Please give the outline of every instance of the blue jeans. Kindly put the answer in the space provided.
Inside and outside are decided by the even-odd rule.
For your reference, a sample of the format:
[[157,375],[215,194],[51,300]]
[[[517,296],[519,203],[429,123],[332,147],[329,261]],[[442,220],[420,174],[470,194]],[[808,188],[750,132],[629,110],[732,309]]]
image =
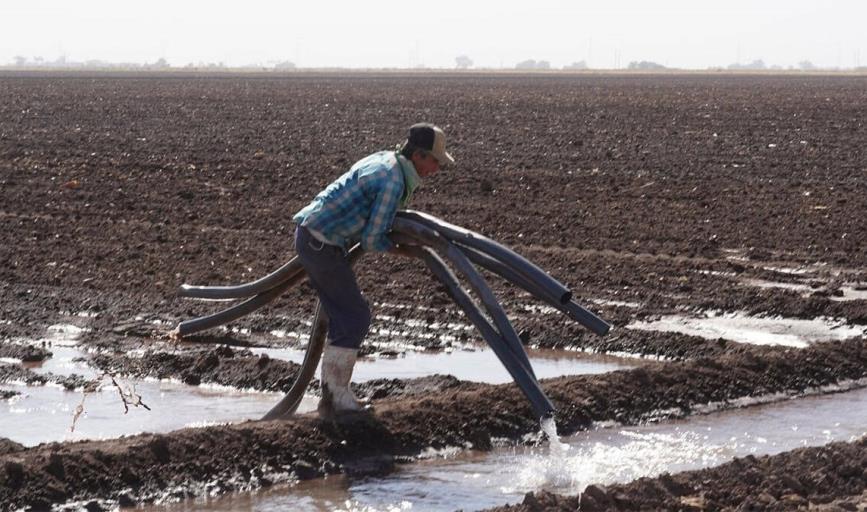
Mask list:
[[298,226],[295,232],[295,248],[301,262],[308,275],[309,281],[318,294],[321,304],[328,318],[328,335],[329,343],[338,347],[358,349],[369,329],[371,318],[370,308],[359,289],[355,275],[349,264],[346,253],[343,248],[321,242],[312,236],[306,228]]

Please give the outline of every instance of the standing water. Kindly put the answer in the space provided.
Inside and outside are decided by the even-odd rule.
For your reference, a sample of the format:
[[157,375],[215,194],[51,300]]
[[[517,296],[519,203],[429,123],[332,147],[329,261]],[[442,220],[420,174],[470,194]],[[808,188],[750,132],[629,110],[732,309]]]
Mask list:
[[581,493],[587,485],[627,482],[642,477],[719,465],[736,457],[779,453],[801,447],[823,445],[833,441],[847,441],[863,436],[867,422],[867,388],[842,393],[808,397],[642,426],[600,428],[564,438],[565,449],[549,442],[558,437],[551,421],[542,426],[548,435],[549,445],[503,447],[489,453],[463,452],[400,466],[396,472],[385,477],[350,479],[342,476],[302,482],[290,488],[274,488],[257,493],[229,496],[214,500],[149,507],[148,511],[257,511],[266,512],[287,510],[364,512],[477,510],[521,501],[526,492],[544,490],[567,495]]
[[[20,395],[0,402],[0,435],[29,446],[44,442],[110,438],[143,432],[166,432],[180,428],[258,419],[282,397],[282,393],[242,390],[215,385],[190,386],[174,380],[136,379],[121,377],[117,379],[124,389],[132,389],[151,410],[132,407],[126,415],[116,389],[107,384],[87,396],[83,403],[84,413],[75,424],[75,430],[71,431],[75,412],[83,398],[82,390],[68,391],[55,384],[31,386],[10,382],[0,384],[0,390],[16,390]],[[511,378],[491,350],[485,349],[476,351],[458,350],[448,353],[409,353],[397,358],[366,358],[357,364],[353,381],[359,383],[378,378],[412,378],[446,372],[464,380],[494,383],[508,382]],[[41,362],[21,365],[37,373],[67,376],[75,374],[92,380],[102,374],[88,364],[88,354],[76,345],[81,329],[67,324],[49,327],[47,339],[52,342],[53,356]],[[558,354],[552,351],[530,351],[530,359],[540,378],[579,374],[596,374],[630,367],[635,363],[612,357],[575,353]],[[254,352],[292,361],[302,361],[305,351],[294,349],[255,349]],[[308,394],[298,409],[302,413],[314,410],[318,399]]]

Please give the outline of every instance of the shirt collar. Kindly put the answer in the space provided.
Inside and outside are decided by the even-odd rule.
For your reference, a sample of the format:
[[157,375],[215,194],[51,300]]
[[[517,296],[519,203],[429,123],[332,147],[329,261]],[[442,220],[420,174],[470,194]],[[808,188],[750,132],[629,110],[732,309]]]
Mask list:
[[408,204],[413,193],[421,184],[421,178],[418,174],[412,162],[399,153],[396,153],[396,157],[403,174],[405,182],[405,189],[404,196],[401,202],[404,207],[407,203]]

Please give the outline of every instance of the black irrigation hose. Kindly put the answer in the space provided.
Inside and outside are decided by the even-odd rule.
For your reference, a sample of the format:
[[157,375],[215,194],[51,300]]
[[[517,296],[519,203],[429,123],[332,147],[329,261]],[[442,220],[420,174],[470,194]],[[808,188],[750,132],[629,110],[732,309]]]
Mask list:
[[415,221],[435,230],[450,241],[479,250],[506,264],[542,288],[547,290],[550,295],[557,298],[561,304],[568,303],[572,296],[572,292],[561,283],[556,280],[543,270],[511,249],[480,234],[443,221],[431,215],[411,210],[397,212],[397,218]]
[[410,249],[416,256],[422,258],[430,270],[445,286],[449,295],[465,313],[469,319],[482,335],[530,403],[537,417],[542,418],[550,416],[556,409],[544,393],[535,377],[522,365],[503,338],[486,319],[470,296],[463,290],[457,277],[437,253],[429,248],[415,247]]
[[610,332],[612,326],[590,311],[578,304],[573,300],[571,300],[563,306],[572,318],[599,336],[604,336]]
[[[447,288],[451,296],[481,333],[529,401],[539,418],[553,414],[554,407],[541,389],[520,339],[486,282],[473,265],[474,262],[524,289],[537,298],[568,314],[597,334],[604,335],[610,330],[609,324],[571,300],[572,292],[528,260],[506,247],[481,235],[420,212],[402,210],[394,220],[392,240],[411,245],[407,251],[423,259],[434,274]],[[212,299],[252,298],[214,314],[181,322],[174,333],[181,337],[233,321],[269,303],[307,276],[296,256],[277,270],[260,279],[237,286],[200,286],[182,285],[179,296]],[[298,407],[319,363],[327,334],[327,320],[318,301],[304,362],[292,387],[285,397],[264,416],[264,420],[290,417]],[[473,300],[461,287],[457,277],[434,249],[440,250],[465,277],[485,307],[496,328],[488,320]],[[348,254],[352,263],[363,253],[357,244]],[[413,247],[419,245],[432,247]]]
[[[307,276],[303,268],[272,288],[234,306],[210,315],[189,320],[179,323],[173,334],[182,337],[228,323],[248,314],[270,303]],[[350,250],[349,258],[357,258],[362,251],[358,244]]]
[[[513,275],[520,275],[524,283],[532,283],[532,287],[543,291],[548,296],[565,307],[565,311],[574,319],[598,335],[603,336],[610,331],[611,325],[572,300],[572,292],[536,265],[507,247],[480,234],[446,222],[431,215],[411,210],[398,212],[398,218],[405,218],[419,222],[431,228],[460,246],[473,249],[488,256],[499,263],[501,267],[510,269]],[[505,278],[533,293],[518,281],[501,274]]]
[[399,233],[413,237],[440,252],[448,259],[467,280],[491,317],[509,348],[530,374],[535,377],[531,365],[518,335],[509,321],[504,311],[485,281],[472,264],[457,247],[435,231],[420,223],[404,218],[396,218],[393,223],[393,229]]
[[504,263],[476,249],[469,247],[459,247],[462,252],[474,263],[496,274],[523,289],[538,299],[568,315],[598,335],[603,336],[610,331],[611,325],[572,300],[564,304],[559,302],[557,298],[550,295],[547,290],[538,286]]
[[275,271],[257,280],[239,285],[233,286],[198,286],[182,284],[178,292],[179,296],[184,297],[210,299],[233,299],[249,297],[263,293],[294,277],[297,273],[302,272],[303,268],[297,255]]
[[296,411],[302,400],[305,392],[314,375],[319,363],[324,348],[327,331],[327,316],[321,306],[321,302],[317,300],[311,333],[303,362],[292,386],[285,396],[267,413],[261,419],[263,420],[287,419]]
[[530,281],[507,265],[496,259],[476,249],[469,247],[459,247],[460,250],[474,263],[486,269],[528,292],[537,299],[546,303],[565,312],[563,306],[556,297],[551,296],[547,291]]
[[181,337],[222,325],[242,317],[262,307],[277,298],[306,276],[306,272],[297,274],[288,280],[239,304],[210,315],[189,320],[179,323],[173,334]]

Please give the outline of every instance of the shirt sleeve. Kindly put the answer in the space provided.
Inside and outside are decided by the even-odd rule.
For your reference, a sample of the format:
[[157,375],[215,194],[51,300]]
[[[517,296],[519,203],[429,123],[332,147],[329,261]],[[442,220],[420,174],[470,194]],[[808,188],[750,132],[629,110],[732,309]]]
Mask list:
[[383,252],[390,250],[393,245],[387,235],[391,228],[403,190],[403,182],[392,179],[388,179],[381,184],[372,206],[370,216],[362,232],[360,243],[364,251]]

